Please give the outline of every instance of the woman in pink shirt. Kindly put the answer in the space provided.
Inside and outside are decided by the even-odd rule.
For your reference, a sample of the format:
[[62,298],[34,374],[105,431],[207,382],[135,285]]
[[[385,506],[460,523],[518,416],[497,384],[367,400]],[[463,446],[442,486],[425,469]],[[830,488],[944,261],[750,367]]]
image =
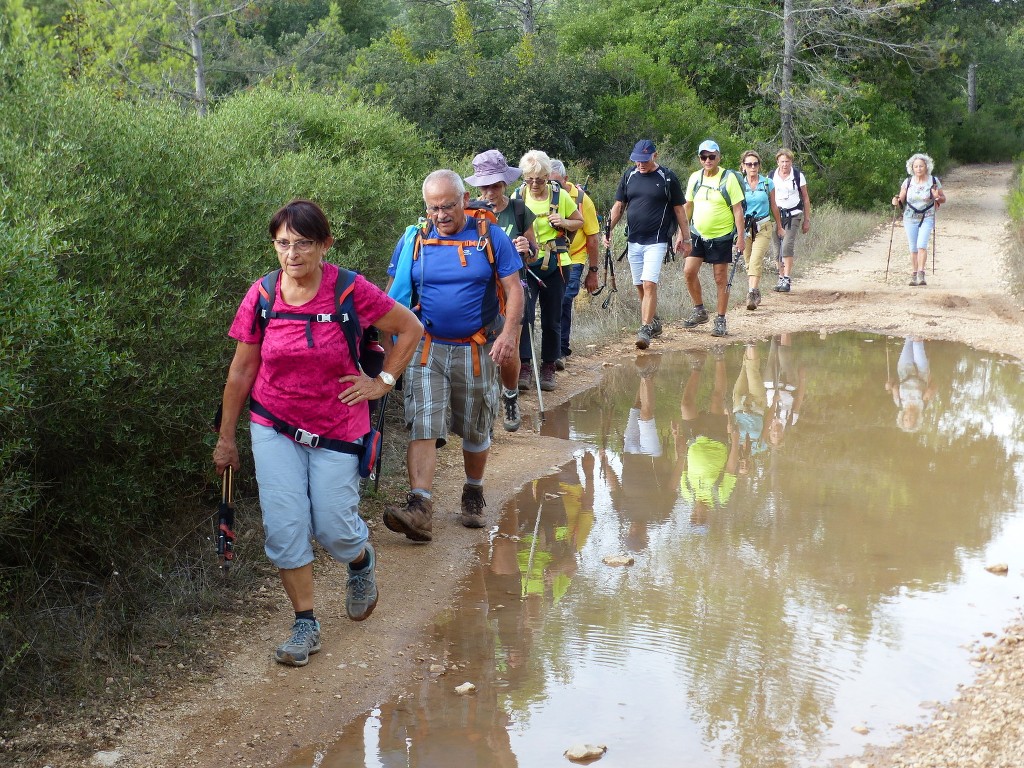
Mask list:
[[265,530],[265,551],[278,570],[296,616],[289,638],[276,649],[275,658],[280,663],[301,667],[320,647],[320,625],[314,614],[311,538],[316,538],[337,561],[349,564],[345,607],[350,618],[359,622],[368,617],[376,605],[375,554],[359,511],[358,449],[369,429],[368,402],[384,396],[407,365],[423,330],[414,314],[358,275],[353,285],[354,304],[361,328],[376,327],[397,337],[379,377],[371,379],[356,367],[340,322],[321,320],[335,312],[339,268],[323,260],[334,241],[326,216],[316,203],[296,199],[274,213],[268,233],[282,269],[269,304],[275,315],[262,324],[256,317],[261,281],[252,284],[240,306],[228,334],[237,341],[224,392],[222,423],[213,456],[217,471],[241,468],[235,435],[240,414],[249,397],[251,442]]

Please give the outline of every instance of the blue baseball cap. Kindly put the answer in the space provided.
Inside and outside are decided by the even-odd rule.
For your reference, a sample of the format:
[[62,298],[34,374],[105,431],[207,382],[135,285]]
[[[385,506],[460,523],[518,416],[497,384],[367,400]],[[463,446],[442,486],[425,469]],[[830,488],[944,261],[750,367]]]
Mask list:
[[698,149],[698,153],[703,152],[711,152],[720,153],[720,147],[716,142],[710,139],[707,139],[701,143]]
[[656,152],[656,148],[653,142],[645,139],[641,140],[636,143],[630,156],[630,160],[634,162],[646,162],[651,160]]

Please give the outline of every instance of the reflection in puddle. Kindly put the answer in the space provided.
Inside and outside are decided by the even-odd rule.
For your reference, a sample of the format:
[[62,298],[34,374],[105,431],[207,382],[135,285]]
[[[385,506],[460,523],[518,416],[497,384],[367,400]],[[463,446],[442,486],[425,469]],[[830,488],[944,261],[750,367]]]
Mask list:
[[[600,766],[813,766],[898,737],[897,725],[922,718],[921,701],[949,699],[972,676],[965,644],[1007,623],[1021,588],[1019,549],[1024,523],[1020,475],[1022,386],[1018,365],[956,345],[848,333],[824,338],[803,334],[710,353],[643,355],[610,372],[601,386],[548,415],[542,432],[587,444],[560,472],[531,482],[507,505],[456,605],[438,623],[437,657],[423,659],[422,674],[401,697],[346,726],[341,738],[324,750],[323,768],[367,766],[546,766],[566,764],[561,752],[579,742],[607,744]],[[601,559],[622,552],[635,556],[633,567],[611,568]],[[994,577],[983,566],[998,561],[1011,563],[1009,578]],[[468,680],[477,692],[459,697],[453,688]]]

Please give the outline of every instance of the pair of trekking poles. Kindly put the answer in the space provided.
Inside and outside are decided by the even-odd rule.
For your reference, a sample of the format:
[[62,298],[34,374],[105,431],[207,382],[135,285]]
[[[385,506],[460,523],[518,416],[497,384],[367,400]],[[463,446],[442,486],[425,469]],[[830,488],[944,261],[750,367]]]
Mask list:
[[[892,245],[896,221],[899,215],[901,206],[894,206],[894,214],[891,226],[891,229],[884,280],[885,283],[887,280],[890,262]],[[937,205],[933,212],[934,223],[932,234],[932,274],[935,274],[937,239]]]

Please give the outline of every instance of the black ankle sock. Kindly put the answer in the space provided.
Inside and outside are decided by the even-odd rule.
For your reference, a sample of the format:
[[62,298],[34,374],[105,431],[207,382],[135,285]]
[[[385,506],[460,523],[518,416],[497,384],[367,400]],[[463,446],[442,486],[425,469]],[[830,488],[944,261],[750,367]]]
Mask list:
[[348,564],[349,569],[355,571],[362,570],[369,566],[370,562],[370,558],[364,553],[361,561],[357,562],[352,562]]
[[299,611],[295,612],[295,619],[298,620],[302,619],[311,621],[315,621],[314,610],[306,610],[304,611]]

